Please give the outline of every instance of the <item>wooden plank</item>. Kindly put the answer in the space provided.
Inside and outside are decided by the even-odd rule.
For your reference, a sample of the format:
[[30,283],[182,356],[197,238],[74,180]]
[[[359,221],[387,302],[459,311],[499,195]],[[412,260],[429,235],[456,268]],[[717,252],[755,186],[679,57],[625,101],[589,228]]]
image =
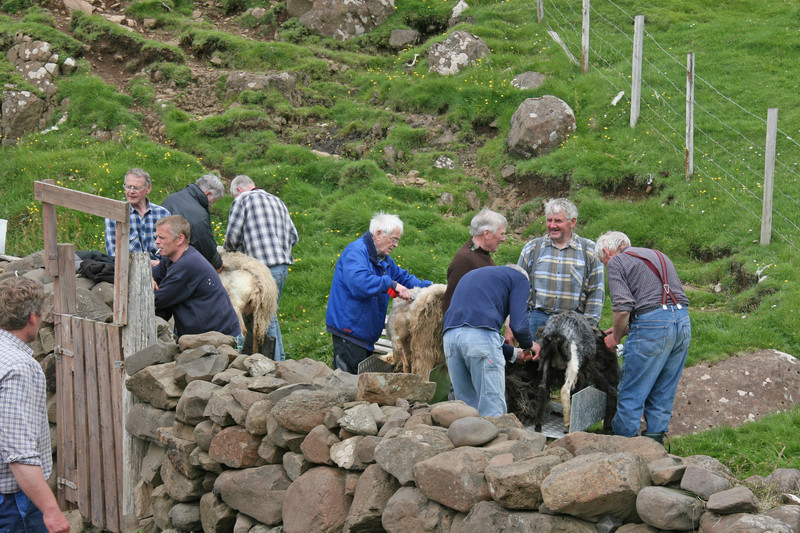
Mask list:
[[694,53],[687,53],[687,73],[686,96],[686,113],[685,144],[685,177],[688,182],[693,173],[694,134],[695,124],[694,110],[695,104],[695,57]]
[[55,277],[58,273],[57,237],[56,218],[56,209],[54,204],[46,203],[42,205],[43,226],[44,248],[44,264],[46,272]]
[[110,355],[108,351],[108,325],[100,322],[91,322],[94,327],[95,345],[95,360],[97,372],[97,386],[99,406],[99,415],[98,419],[101,447],[102,478],[104,486],[104,509],[105,513],[103,525],[106,529],[119,523],[118,512],[118,504],[116,492],[117,483],[116,464],[116,453],[114,445],[114,433],[112,407]]
[[590,37],[590,0],[583,0],[582,7],[582,41],[581,48],[581,70],[582,74],[587,74],[589,70],[589,59]]
[[93,525],[102,528],[105,524],[103,509],[104,505],[103,482],[103,472],[102,463],[97,464],[102,455],[102,437],[100,431],[99,420],[98,389],[99,385],[96,364],[96,343],[92,321],[84,320],[83,331],[85,362],[85,386],[84,393],[86,401],[88,444],[89,455],[92,465],[85,474],[85,479],[89,480],[91,504],[91,513],[89,517]]
[[776,155],[777,128],[778,126],[778,108],[769,108],[768,113],[765,152],[765,164],[761,227],[760,240],[760,245],[765,245],[769,244],[771,240],[772,222],[772,215],[774,180],[774,171]]
[[542,22],[544,17],[543,4],[543,0],[537,0],[537,22],[540,23]]
[[[58,244],[57,248],[58,260],[58,275],[54,277],[54,333],[57,346],[65,348],[68,354],[56,358],[57,402],[57,424],[58,476],[74,482],[76,481],[74,427],[74,401],[72,377],[74,365],[70,315],[74,314],[76,307],[76,278],[74,272],[74,246],[70,244]],[[65,486],[57,491],[60,504],[63,510],[67,508],[66,502],[77,502],[77,494],[75,490]]]
[[[124,373],[122,349],[122,326],[111,323],[108,327],[108,350],[111,367],[111,401],[113,425],[116,475],[115,500],[118,510],[118,526],[115,530],[110,523],[106,526],[113,531],[122,531],[122,523],[121,504],[123,495],[122,486],[124,471],[123,462],[124,434],[122,403],[122,391],[124,387]],[[115,366],[116,361],[121,364]]]
[[[115,257],[114,288],[114,292],[113,319],[114,323],[123,325],[127,323],[127,318],[129,286],[129,261],[130,253],[117,253]],[[120,228],[124,228],[124,233],[126,241],[129,230],[129,222],[117,224],[117,232],[120,233]],[[149,254],[147,254],[148,261],[149,266]],[[119,242],[119,235],[117,242]]]
[[580,65],[579,61],[575,57],[569,50],[566,44],[555,31],[551,30],[547,32],[555,42],[560,46],[567,56],[570,61],[576,65]]
[[74,190],[37,180],[34,184],[34,195],[36,200],[46,203],[77,210],[94,215],[119,221],[127,220],[129,216],[129,210],[127,201],[115,200],[98,196],[92,194]]
[[[122,329],[122,353],[127,357],[153,344],[158,340],[154,310],[154,294],[151,288],[152,272],[149,255],[145,253],[130,253],[129,292],[128,325]],[[133,500],[133,492],[141,476],[141,464],[147,449],[147,443],[125,432],[124,436],[122,492],[122,521],[126,524],[128,519],[135,519]],[[121,387],[123,418],[122,427],[124,428],[127,414],[136,401],[132,394],[125,387]]]
[[82,516],[87,518],[91,516],[91,507],[89,477],[89,441],[87,425],[86,388],[85,368],[86,368],[84,345],[83,325],[84,320],[77,317],[71,317],[71,327],[73,336],[74,356],[75,426],[76,451],[78,476],[78,505]]
[[634,22],[634,33],[633,44],[632,67],[631,104],[630,127],[634,128],[638,121],[640,115],[641,95],[642,73],[643,49],[644,15],[636,15]]

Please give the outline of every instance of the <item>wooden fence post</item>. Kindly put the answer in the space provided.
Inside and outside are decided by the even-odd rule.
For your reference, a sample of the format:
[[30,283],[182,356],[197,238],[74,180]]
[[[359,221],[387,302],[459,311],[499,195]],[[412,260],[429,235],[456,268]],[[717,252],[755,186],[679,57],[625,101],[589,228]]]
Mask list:
[[694,111],[695,97],[694,93],[695,85],[695,57],[694,53],[687,53],[687,73],[686,96],[686,119],[685,142],[686,147],[685,158],[685,175],[687,182],[693,174],[694,129]]
[[765,165],[763,195],[762,216],[760,242],[761,246],[769,244],[771,239],[774,174],[777,135],[778,113],[778,108],[769,108],[768,113],[765,158]]
[[637,15],[635,18],[633,46],[632,69],[631,104],[630,127],[635,128],[640,114],[641,89],[642,77],[644,15]]
[[543,21],[543,15],[544,17],[543,10],[543,0],[537,0],[537,22],[540,23]]
[[[122,340],[123,355],[127,357],[153,344],[158,340],[154,310],[154,294],[152,290],[152,269],[148,253],[130,253],[129,290],[128,322],[123,329]],[[146,442],[131,435],[125,431],[123,439],[123,475],[122,498],[123,531],[135,531],[135,527],[129,530],[129,524],[136,524],[133,500],[134,489],[140,478],[141,464],[146,452],[147,446]],[[124,429],[127,416],[135,402],[133,395],[125,387],[123,378],[122,389],[122,405],[123,417],[122,426]]]
[[582,34],[581,57],[581,70],[582,74],[587,74],[589,70],[590,22],[590,0],[583,0],[582,9]]

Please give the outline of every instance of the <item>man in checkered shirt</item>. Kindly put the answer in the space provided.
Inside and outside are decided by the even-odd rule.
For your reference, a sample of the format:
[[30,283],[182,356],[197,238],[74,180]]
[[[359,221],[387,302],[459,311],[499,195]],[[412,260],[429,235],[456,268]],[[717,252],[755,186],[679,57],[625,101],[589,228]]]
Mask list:
[[[225,250],[241,252],[255,258],[269,268],[277,284],[279,292],[278,302],[290,267],[293,263],[292,248],[298,241],[298,234],[286,206],[279,198],[256,186],[252,179],[245,175],[238,175],[231,182],[230,191],[234,199],[230,212],[224,245]],[[277,315],[270,324],[267,334],[275,339],[274,360],[281,361],[286,359]]]
[[[133,252],[148,252],[151,260],[156,264],[160,258],[155,242],[155,231],[156,223],[159,219],[170,216],[170,212],[165,208],[149,201],[147,197],[152,188],[151,176],[146,171],[140,168],[132,168],[126,173],[123,186],[126,198],[130,205],[130,227],[128,243],[128,251]],[[105,219],[105,240],[107,255],[114,257],[116,252],[116,220]]]
[[8,278],[0,282],[0,532],[30,532],[37,533],[70,532],[69,523],[59,509],[56,499],[46,480],[52,473],[52,451],[46,404],[46,382],[44,373],[27,344],[36,338],[42,318],[43,289],[41,283],[25,278]]
[[580,237],[573,232],[578,216],[577,207],[564,197],[548,200],[545,206],[547,234],[529,241],[524,247],[517,263],[529,273],[531,288],[528,303],[529,324],[532,334],[536,336],[539,328],[545,324],[550,315],[570,310],[578,311],[595,327],[599,322],[605,298],[603,265],[595,253],[594,241]]

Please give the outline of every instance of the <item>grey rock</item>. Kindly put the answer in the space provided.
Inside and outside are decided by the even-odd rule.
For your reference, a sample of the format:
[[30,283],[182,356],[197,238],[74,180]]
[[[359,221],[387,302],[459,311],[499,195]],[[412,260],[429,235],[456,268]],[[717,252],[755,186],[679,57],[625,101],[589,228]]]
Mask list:
[[418,426],[412,430],[396,429],[391,433],[386,435],[381,443],[375,447],[375,460],[382,468],[396,477],[402,486],[414,481],[414,467],[417,463],[433,457],[443,452],[453,449],[453,445],[447,436],[447,429],[429,426]]
[[466,417],[454,421],[449,427],[447,434],[450,439],[456,447],[463,446],[480,446],[489,442],[496,438],[499,433],[498,428],[493,424],[487,420],[482,419],[478,417]]
[[713,473],[699,466],[689,465],[686,469],[680,483],[680,488],[694,493],[706,500],[713,494],[724,491],[730,488],[730,482],[723,477]]
[[456,74],[464,68],[475,63],[479,59],[488,55],[490,51],[484,41],[477,36],[465,31],[455,31],[443,41],[432,45],[428,55],[428,63],[429,71],[438,73],[442,75],[451,75]]
[[704,511],[703,502],[697,498],[671,488],[650,486],[643,488],[636,498],[636,509],[641,519],[646,523],[661,530],[695,530],[699,524],[700,518]]
[[529,98],[523,101],[512,116],[507,141],[507,145],[509,152],[518,157],[529,158],[544,155],[557,148],[566,140],[567,136],[576,130],[576,124],[574,112],[566,102],[554,96],[548,95],[538,98]]

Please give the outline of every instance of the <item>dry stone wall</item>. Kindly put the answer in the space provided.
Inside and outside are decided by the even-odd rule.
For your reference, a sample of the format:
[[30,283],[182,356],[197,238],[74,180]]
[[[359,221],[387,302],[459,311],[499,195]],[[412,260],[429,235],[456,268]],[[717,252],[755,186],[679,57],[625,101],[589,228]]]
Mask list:
[[[478,531],[549,532],[620,532],[697,531],[800,532],[800,470],[779,468],[769,476],[736,481],[725,466],[709,456],[675,457],[653,440],[575,432],[549,444],[544,436],[524,428],[514,415],[482,419],[474,409],[458,401],[428,405],[436,386],[413,375],[389,374],[348,375],[309,359],[275,362],[261,355],[238,355],[232,338],[217,333],[173,338],[162,322],[159,342],[125,359],[126,385],[141,401],[128,416],[125,430],[148,443],[135,492],[135,528],[146,532],[360,532],[364,531],[466,533]],[[111,286],[79,278],[79,313],[89,317],[109,313]],[[55,425],[53,327],[45,322],[34,345],[35,356],[47,373],[51,422]],[[40,252],[6,265],[0,277],[22,275],[38,279],[51,291]],[[753,491],[763,485],[782,496],[783,505],[762,509]]]

